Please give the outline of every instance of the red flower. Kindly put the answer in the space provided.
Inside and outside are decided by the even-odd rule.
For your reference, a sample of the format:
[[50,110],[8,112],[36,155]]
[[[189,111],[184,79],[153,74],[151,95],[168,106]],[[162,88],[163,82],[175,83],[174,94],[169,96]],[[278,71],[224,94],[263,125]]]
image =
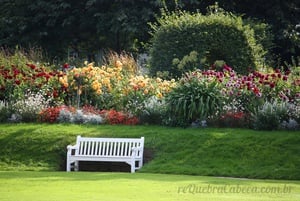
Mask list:
[[276,73],[280,73],[280,69],[276,69],[275,71]]
[[20,85],[21,81],[19,80],[15,80],[15,84],[18,85]]
[[25,64],[33,70],[37,67],[33,64]]
[[15,69],[13,70],[14,76],[15,77],[21,72],[17,69]]
[[271,83],[269,84],[270,88],[274,88],[275,87],[275,83]]
[[63,66],[64,69],[67,69],[71,66],[67,63],[65,63]]
[[54,90],[53,93],[53,97],[56,98],[60,95],[58,93],[57,90]]
[[253,89],[254,94],[258,95],[260,93],[259,88],[256,87],[254,88]]
[[281,78],[282,77],[280,73],[278,73],[277,76],[279,78]]

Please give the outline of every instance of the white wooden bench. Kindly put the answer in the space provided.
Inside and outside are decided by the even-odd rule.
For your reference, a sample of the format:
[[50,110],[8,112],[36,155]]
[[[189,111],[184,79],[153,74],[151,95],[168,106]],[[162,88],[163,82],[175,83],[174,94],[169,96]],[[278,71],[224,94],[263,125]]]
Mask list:
[[143,157],[144,141],[144,137],[138,138],[97,138],[85,137],[77,136],[76,145],[67,145],[67,158],[66,171],[70,172],[72,167],[75,171],[79,171],[79,161],[95,161],[118,162],[125,162],[131,166],[131,173],[135,173],[135,170],[140,169],[143,165]]

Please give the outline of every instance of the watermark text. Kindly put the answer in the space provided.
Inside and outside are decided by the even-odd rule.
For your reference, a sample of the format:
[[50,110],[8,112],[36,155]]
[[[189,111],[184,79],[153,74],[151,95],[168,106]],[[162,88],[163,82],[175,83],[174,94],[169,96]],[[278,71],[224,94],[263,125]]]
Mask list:
[[206,194],[204,193],[213,194],[224,194],[228,193],[235,194],[287,194],[291,193],[292,189],[292,187],[285,184],[286,185],[274,186],[254,186],[238,185],[240,184],[234,185],[210,185],[212,184],[205,185],[189,184],[185,186],[179,186],[177,192],[180,194],[190,193],[191,194],[202,194],[200,193]]

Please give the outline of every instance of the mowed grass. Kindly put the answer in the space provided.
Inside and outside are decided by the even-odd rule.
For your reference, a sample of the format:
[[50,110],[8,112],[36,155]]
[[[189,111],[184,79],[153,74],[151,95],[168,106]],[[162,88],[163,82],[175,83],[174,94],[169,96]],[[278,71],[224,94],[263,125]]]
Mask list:
[[270,179],[279,179],[300,180],[300,131],[256,131],[247,129],[199,128],[174,128],[155,126],[118,126],[100,125],[96,126],[88,125],[37,124],[0,124],[0,170],[39,170],[50,171],[65,170],[66,148],[67,144],[75,144],[76,135],[100,137],[145,137],[145,153],[151,153],[152,160],[145,164],[139,173],[159,173],[191,175],[232,177]]
[[219,201],[248,201],[252,200],[259,201],[298,201],[300,198],[300,181],[294,181],[257,180],[224,178],[218,178],[197,176],[177,175],[160,174],[138,173],[134,174],[126,173],[107,173],[85,172],[73,172],[69,173],[65,172],[25,171],[5,171],[0,173],[0,201],[10,201],[14,200],[23,201],[30,201],[34,200],[45,201],[66,201],[70,200],[75,201],[108,201],[115,200],[130,201],[134,200],[153,201],[183,201],[181,200],[198,201],[216,200]]

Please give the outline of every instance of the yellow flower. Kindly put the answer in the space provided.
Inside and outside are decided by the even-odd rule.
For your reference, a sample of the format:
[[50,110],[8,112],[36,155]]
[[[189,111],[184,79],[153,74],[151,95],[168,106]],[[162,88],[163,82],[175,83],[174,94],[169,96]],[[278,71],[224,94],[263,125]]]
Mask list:
[[102,94],[102,90],[100,89],[99,88],[96,92],[97,96],[98,95]]
[[112,68],[108,68],[106,69],[108,73],[114,72],[113,71],[113,69]]
[[157,97],[158,98],[162,98],[163,96],[160,92],[156,95]]
[[89,67],[87,68],[92,68],[94,64],[93,62],[91,64],[90,62],[87,66]]
[[68,85],[68,80],[66,76],[62,77],[61,78],[60,76],[59,81],[65,88],[68,88],[69,84]]
[[121,69],[123,65],[121,61],[117,60],[115,64],[115,66],[119,69]]
[[110,84],[110,80],[108,78],[104,78],[102,81],[103,84],[107,86]]
[[149,93],[148,89],[145,89],[143,93],[146,95]]
[[96,91],[100,89],[101,88],[101,84],[96,80],[92,82],[92,88]]

